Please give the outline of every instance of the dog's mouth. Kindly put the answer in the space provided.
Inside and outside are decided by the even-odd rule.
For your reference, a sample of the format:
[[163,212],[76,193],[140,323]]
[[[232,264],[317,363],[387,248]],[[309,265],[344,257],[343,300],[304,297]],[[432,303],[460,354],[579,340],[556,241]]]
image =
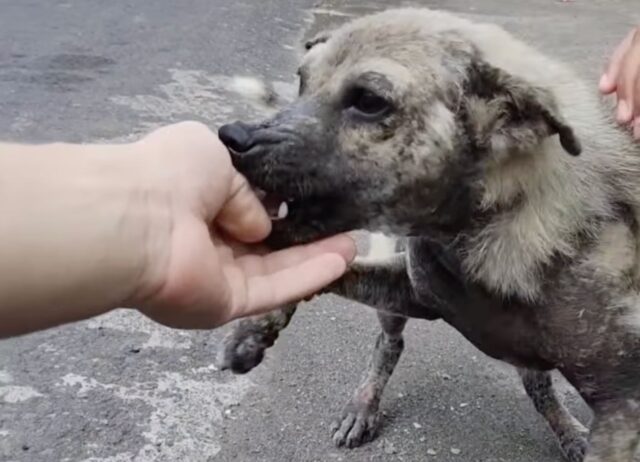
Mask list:
[[330,194],[317,194],[301,196],[289,195],[281,193],[271,192],[259,187],[254,187],[254,192],[261,202],[272,222],[283,224],[287,222],[296,223],[302,222],[308,220],[312,222],[319,220],[331,214],[331,210],[335,209],[338,201],[338,196]]
[[[327,165],[310,154],[298,134],[290,128],[262,126],[255,127],[239,122],[220,127],[219,137],[230,152],[233,165],[246,178],[263,205],[274,224],[278,223],[278,229],[285,227],[294,232],[306,227],[321,227],[320,222],[332,215],[340,196],[336,182],[328,172]],[[300,155],[298,151],[305,151],[307,155]]]
[[301,201],[299,197],[295,198],[293,194],[289,194],[285,192],[275,192],[290,189],[294,189],[291,182],[286,182],[284,185],[282,181],[275,182],[271,180],[272,175],[267,175],[265,166],[258,162],[251,161],[252,152],[240,154],[229,148],[235,168],[245,176],[252,188],[254,193],[258,198],[267,212],[272,221],[282,221],[290,217],[293,209],[297,208],[295,205]]
[[295,244],[304,244],[336,233],[354,229],[354,221],[358,214],[347,205],[348,198],[341,194],[337,187],[330,190],[318,184],[296,178],[286,178],[281,175],[270,175],[266,177],[261,174],[256,177],[252,175],[246,175],[248,180],[257,196],[261,201],[271,220],[273,225],[267,244],[276,249]]
[[[326,161],[321,161],[312,155],[302,156],[295,154],[302,148],[296,144],[280,140],[272,143],[263,140],[259,143],[253,138],[242,139],[233,127],[225,129],[227,133],[222,138],[230,152],[233,165],[245,177],[262,203],[273,225],[267,244],[275,248],[296,244],[304,244],[340,232],[353,229],[360,214],[348,205],[353,203],[349,194],[344,194],[350,187],[338,181],[341,177],[332,173],[336,168]],[[235,136],[239,140],[231,140],[231,135]]]
[[280,221],[284,220],[288,217],[291,206],[294,202],[293,199],[277,193],[269,193],[262,189],[258,188],[254,188],[254,192],[261,202],[268,214],[270,219],[273,221]]
[[239,172],[246,177],[254,192],[261,202],[272,222],[281,224],[288,223],[300,224],[307,221],[317,221],[331,214],[331,210],[335,208],[339,195],[335,188],[330,188],[327,183],[318,179],[319,175],[302,172],[296,172],[293,176],[288,174],[276,165],[259,162],[245,162],[241,159],[236,159],[235,165]]
[[266,243],[276,249],[296,244],[304,244],[331,235],[337,225],[335,219],[338,203],[334,195],[317,195],[291,196],[281,193],[267,192],[265,189],[254,187],[254,192],[261,201],[273,224],[272,232]]

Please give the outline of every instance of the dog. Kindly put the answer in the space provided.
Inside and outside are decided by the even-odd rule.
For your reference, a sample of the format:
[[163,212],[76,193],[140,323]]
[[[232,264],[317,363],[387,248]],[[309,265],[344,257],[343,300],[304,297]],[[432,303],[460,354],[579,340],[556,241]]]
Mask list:
[[[488,356],[516,365],[535,408],[548,422],[566,459],[571,462],[631,462],[640,439],[640,151],[594,90],[569,67],[539,52],[496,25],[476,23],[444,11],[411,8],[390,10],[356,19],[309,42],[300,69],[300,97],[260,124],[238,122],[221,127],[218,134],[231,153],[235,167],[266,195],[265,204],[286,204],[286,213],[277,215],[268,245],[278,248],[352,230],[364,230],[400,237],[404,245],[386,257],[354,262],[346,274],[326,290],[377,309],[381,328],[366,375],[332,429],[335,443],[355,447],[373,438],[379,423],[378,403],[403,350],[402,332],[408,318],[443,319]],[[296,310],[293,305],[273,314],[240,322],[221,347],[222,363],[236,372],[245,372],[256,365]],[[550,375],[556,369],[573,385],[595,414],[589,431],[573,417],[557,397]]]

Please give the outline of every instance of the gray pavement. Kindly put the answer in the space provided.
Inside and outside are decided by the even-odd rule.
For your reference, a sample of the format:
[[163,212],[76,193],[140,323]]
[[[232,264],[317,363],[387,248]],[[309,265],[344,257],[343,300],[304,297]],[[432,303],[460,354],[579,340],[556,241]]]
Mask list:
[[[373,311],[332,297],[323,297],[308,305],[295,318],[263,365],[245,377],[215,370],[215,347],[223,332],[179,332],[159,327],[131,312],[119,311],[88,322],[0,342],[0,461],[140,462],[281,461],[412,461],[552,462],[562,460],[550,433],[525,396],[513,369],[486,358],[443,323],[412,322],[407,329],[406,350],[381,404],[386,416],[379,439],[357,450],[338,450],[332,444],[327,426],[358,382],[378,329]],[[194,117],[214,127],[233,118],[257,115],[225,90],[226,79],[235,74],[260,74],[286,88],[293,87],[297,44],[314,31],[399,1],[264,0],[260,1],[191,0],[142,2],[131,0],[0,0],[0,138],[24,141],[63,140],[73,141],[124,140],[164,123]],[[640,17],[640,7],[635,0],[453,0],[410,3],[451,9],[476,19],[496,22],[574,65],[595,83],[606,53]],[[563,394],[584,422],[591,417],[583,403],[559,380]]]

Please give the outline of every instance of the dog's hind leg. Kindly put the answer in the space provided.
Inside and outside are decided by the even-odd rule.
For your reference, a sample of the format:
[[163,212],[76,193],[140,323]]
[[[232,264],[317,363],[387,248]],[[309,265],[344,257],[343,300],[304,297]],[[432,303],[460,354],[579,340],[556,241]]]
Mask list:
[[578,420],[574,418],[558,398],[554,389],[551,373],[524,369],[518,369],[527,394],[531,399],[537,411],[544,417],[557,438],[560,447],[567,461],[572,462],[583,462],[588,444],[586,438],[588,431]]
[[605,405],[600,404],[593,407],[595,415],[590,437],[590,446],[584,462],[633,462],[640,440],[640,402],[633,400],[619,400],[621,401],[610,402]]
[[297,304],[290,304],[281,309],[266,314],[240,320],[235,323],[232,329],[224,338],[219,348],[218,355],[218,367],[223,370],[230,369],[235,373],[247,373],[261,363],[264,357],[265,350],[269,348],[274,344],[280,333],[289,323],[297,308]]
[[379,405],[385,387],[400,357],[404,347],[402,334],[407,318],[387,314],[379,311],[378,316],[382,329],[377,339],[365,378],[355,392],[352,398],[343,409],[340,418],[332,425],[333,439],[337,446],[356,447],[371,440],[375,437],[380,422]]

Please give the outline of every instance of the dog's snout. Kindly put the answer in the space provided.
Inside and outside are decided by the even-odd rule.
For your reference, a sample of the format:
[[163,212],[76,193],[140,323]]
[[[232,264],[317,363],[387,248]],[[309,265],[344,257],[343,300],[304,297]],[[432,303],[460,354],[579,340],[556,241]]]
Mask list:
[[235,122],[235,123],[224,125],[219,129],[218,134],[219,138],[226,147],[237,153],[243,153],[249,150],[253,144],[251,133],[248,126],[240,122]]

